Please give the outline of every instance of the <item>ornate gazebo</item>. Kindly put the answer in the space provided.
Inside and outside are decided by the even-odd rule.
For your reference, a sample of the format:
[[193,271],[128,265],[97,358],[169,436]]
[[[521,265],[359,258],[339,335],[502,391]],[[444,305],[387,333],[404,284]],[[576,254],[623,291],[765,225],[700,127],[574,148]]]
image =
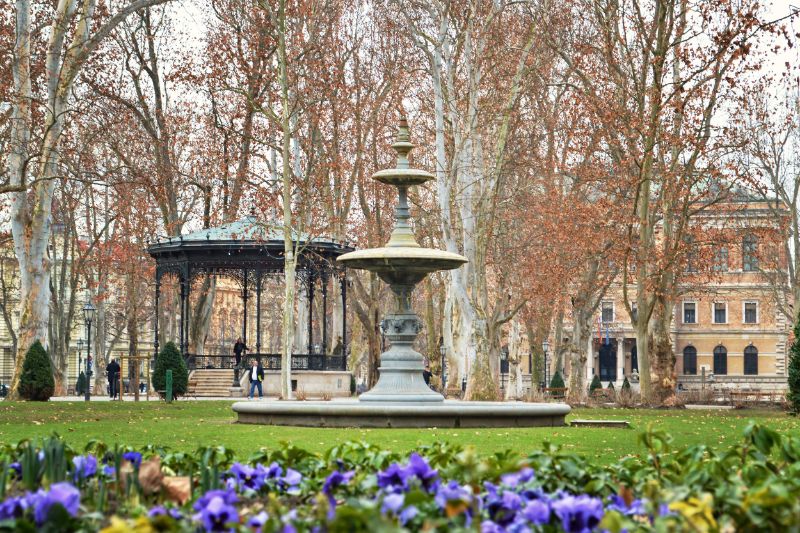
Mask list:
[[[248,301],[256,292],[255,351],[248,351],[247,358],[257,358],[267,370],[279,370],[281,366],[281,354],[262,353],[261,310],[262,287],[267,276],[282,276],[284,271],[284,242],[282,230],[262,225],[253,215],[237,221],[175,237],[159,240],[148,248],[148,253],[156,260],[155,283],[155,309],[154,350],[159,353],[159,303],[162,279],[169,275],[176,276],[180,293],[179,344],[190,370],[201,368],[233,368],[233,355],[213,355],[188,353],[190,291],[194,280],[208,275],[225,276],[235,280],[240,287],[243,309],[241,337],[248,344]],[[294,248],[299,250],[297,266],[297,283],[305,283],[308,299],[308,340],[307,353],[292,354],[292,370],[346,370],[347,348],[346,319],[347,286],[345,269],[336,263],[336,258],[354,249],[325,238],[297,235]],[[342,349],[340,354],[327,355],[328,337],[327,323],[328,283],[340,282],[343,309],[341,338]],[[313,316],[315,287],[320,284],[323,311],[320,346],[313,343]]]

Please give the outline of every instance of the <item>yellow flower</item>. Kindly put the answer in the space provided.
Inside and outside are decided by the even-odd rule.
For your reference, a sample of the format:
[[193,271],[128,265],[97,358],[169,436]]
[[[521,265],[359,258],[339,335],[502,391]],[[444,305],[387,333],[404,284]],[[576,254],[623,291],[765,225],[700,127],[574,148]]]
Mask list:
[[675,502],[669,505],[670,510],[675,511],[685,518],[695,531],[704,532],[712,531],[718,529],[718,525],[713,516],[713,498],[711,494],[703,493],[699,499],[694,497],[682,502]]

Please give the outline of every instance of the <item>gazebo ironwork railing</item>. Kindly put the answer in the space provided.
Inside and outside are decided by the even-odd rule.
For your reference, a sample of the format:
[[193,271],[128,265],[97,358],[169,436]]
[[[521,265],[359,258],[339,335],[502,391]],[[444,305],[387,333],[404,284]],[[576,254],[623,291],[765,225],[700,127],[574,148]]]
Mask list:
[[[346,357],[339,355],[312,354],[292,354],[292,370],[325,371],[346,371]],[[189,370],[206,369],[235,369],[235,357],[231,355],[186,354],[185,360]],[[265,370],[280,370],[282,355],[274,353],[249,353],[242,358],[241,368],[249,368],[249,362],[253,359],[257,360]]]

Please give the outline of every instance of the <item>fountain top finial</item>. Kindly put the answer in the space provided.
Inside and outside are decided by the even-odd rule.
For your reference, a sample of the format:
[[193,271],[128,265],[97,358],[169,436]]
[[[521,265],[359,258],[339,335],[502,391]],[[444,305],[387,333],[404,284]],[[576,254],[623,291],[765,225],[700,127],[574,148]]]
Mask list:
[[410,134],[407,120],[405,116],[400,116],[394,144],[393,142],[392,147],[398,154],[396,168],[401,169],[408,169],[410,166],[408,158],[408,153],[416,146],[410,142]]

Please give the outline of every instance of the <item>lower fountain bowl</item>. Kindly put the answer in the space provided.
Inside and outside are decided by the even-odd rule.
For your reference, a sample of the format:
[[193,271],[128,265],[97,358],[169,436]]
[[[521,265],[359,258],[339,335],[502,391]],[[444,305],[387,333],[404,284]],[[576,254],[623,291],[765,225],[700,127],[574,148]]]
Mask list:
[[569,405],[561,403],[479,402],[451,400],[436,403],[428,402],[361,402],[351,399],[338,401],[278,401],[274,400],[234,403],[232,407],[237,414],[239,423],[268,425],[313,427],[418,428],[495,428],[557,426],[565,426],[565,418],[570,412]]

